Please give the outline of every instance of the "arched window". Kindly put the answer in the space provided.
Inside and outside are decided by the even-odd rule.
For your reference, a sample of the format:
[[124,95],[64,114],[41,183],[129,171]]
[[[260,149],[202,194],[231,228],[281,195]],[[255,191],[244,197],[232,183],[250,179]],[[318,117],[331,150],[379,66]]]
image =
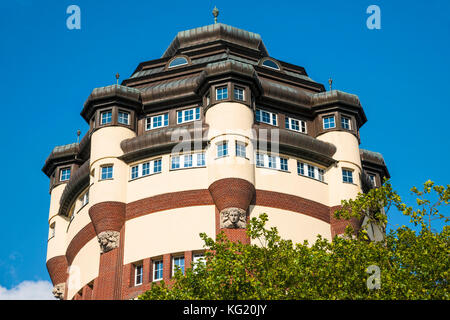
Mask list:
[[280,68],[278,64],[271,60],[268,59],[266,60],[262,63],[263,66],[277,70],[280,70]]
[[178,58],[173,59],[170,63],[168,67],[169,68],[171,68],[183,65],[188,64],[188,60],[186,58],[182,57],[178,57]]

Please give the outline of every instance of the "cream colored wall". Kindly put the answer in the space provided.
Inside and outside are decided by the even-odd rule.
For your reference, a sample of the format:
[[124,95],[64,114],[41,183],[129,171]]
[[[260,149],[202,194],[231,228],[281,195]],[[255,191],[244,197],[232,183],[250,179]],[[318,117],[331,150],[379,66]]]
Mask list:
[[50,223],[50,219],[58,214],[60,206],[60,200],[63,192],[66,186],[66,183],[57,186],[53,188],[50,194],[50,200],[49,217],[49,221]]
[[[232,102],[223,102],[215,105],[208,109],[205,116],[205,122],[209,125],[208,138],[210,141],[210,146],[206,153],[208,164],[208,178],[209,184],[221,179],[234,177],[244,179],[253,184],[255,180],[254,165],[254,151],[251,139],[254,137],[252,128],[254,121],[254,117],[253,110],[243,104]],[[247,159],[240,158],[235,156],[235,144],[237,140],[247,144],[246,149]],[[227,141],[229,156],[217,159],[217,144],[223,141]]]
[[207,168],[192,168],[186,169],[170,170],[170,155],[168,154],[162,156],[162,172],[148,176],[143,177],[130,181],[131,175],[131,167],[139,163],[158,158],[160,157],[149,158],[145,160],[133,163],[128,166],[128,173],[127,200],[126,198],[127,203],[161,194],[188,190],[207,189],[208,187],[208,172]]
[[127,221],[125,225],[125,233],[124,264],[132,263],[146,258],[158,256],[163,254],[203,249],[203,242],[199,236],[200,233],[205,232],[208,236],[215,237],[215,206],[195,206],[197,207],[180,208],[153,213]]
[[68,226],[66,238],[66,247],[69,245],[72,240],[84,227],[90,223],[91,223],[91,220],[89,216],[89,209],[91,206],[90,202],[80,210],[74,212],[75,216],[71,223]]
[[[300,213],[262,206],[250,206],[250,218],[256,217],[265,212],[268,216],[268,221],[265,228],[277,227],[281,238],[288,240],[289,239],[296,243],[303,243],[304,240],[308,240],[309,244],[315,243],[318,234],[327,239],[331,240],[331,233],[329,224],[321,220]],[[252,244],[259,244],[259,240],[252,240]]]
[[120,142],[126,139],[132,138],[136,136],[136,133],[130,129],[124,127],[118,126],[110,126],[108,127],[101,128],[93,132],[91,138],[91,145],[90,166],[94,165],[96,161],[103,158],[116,157],[123,155],[123,151],[120,146]]
[[93,280],[98,277],[99,266],[100,262],[100,248],[96,237],[88,242],[79,252],[74,259],[70,268],[69,273],[67,284],[68,295],[67,297],[70,301],[78,291],[86,285]]
[[[284,193],[293,195],[315,201],[328,206],[329,199],[328,196],[328,191],[329,185],[320,181],[305,177],[297,174],[297,159],[286,156],[288,159],[288,172],[265,168],[256,168],[255,188],[259,190],[264,190]],[[325,171],[325,182],[327,182],[329,178],[328,173]],[[300,160],[305,163],[310,163],[302,160]],[[320,167],[325,170],[327,168]]]
[[[334,144],[338,150],[336,152],[332,158],[338,161],[336,165],[332,165],[327,171],[329,187],[329,206],[336,206],[341,204],[341,200],[346,199],[355,198],[361,190],[360,173],[361,175],[361,163],[359,149],[359,141],[354,135],[348,132],[340,131],[332,131],[320,135],[317,139]],[[353,170],[353,184],[343,182],[342,175],[342,168],[345,168]]]
[[58,256],[65,255],[67,246],[66,245],[66,232],[68,223],[68,219],[62,216],[56,215],[50,219],[49,226],[55,223],[55,236],[48,239],[47,246],[47,261],[52,258]]

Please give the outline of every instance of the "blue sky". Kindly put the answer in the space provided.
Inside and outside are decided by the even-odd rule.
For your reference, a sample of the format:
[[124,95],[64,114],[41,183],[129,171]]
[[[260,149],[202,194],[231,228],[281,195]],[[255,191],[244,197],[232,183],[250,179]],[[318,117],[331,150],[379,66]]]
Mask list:
[[[140,62],[160,57],[177,32],[213,23],[212,10],[215,4],[220,9],[219,22],[261,34],[270,56],[305,68],[311,78],[326,85],[329,77],[334,79],[333,88],[359,95],[369,121],[361,129],[361,147],[382,153],[389,167],[394,187],[409,202],[415,199],[410,196],[409,188],[430,179],[440,184],[450,184],[450,172],[448,168],[450,107],[448,98],[450,75],[450,2],[446,0],[412,1],[214,1],[141,1],[94,0],[49,1],[13,0],[0,2],[0,37],[1,107],[4,120],[1,127],[3,155],[0,159],[4,182],[1,187],[3,198],[0,256],[0,287],[10,289],[25,281],[49,280],[45,265],[49,198],[48,179],[41,171],[44,161],[54,146],[75,142],[78,128],[85,134],[87,126],[79,114],[85,101],[93,88],[115,83],[115,74],[119,72],[123,79],[129,76]],[[68,30],[66,26],[66,8],[74,3],[81,8],[81,30]],[[366,26],[366,8],[374,3],[381,8],[381,30],[369,30]],[[394,213],[389,222],[402,224],[408,221]]]

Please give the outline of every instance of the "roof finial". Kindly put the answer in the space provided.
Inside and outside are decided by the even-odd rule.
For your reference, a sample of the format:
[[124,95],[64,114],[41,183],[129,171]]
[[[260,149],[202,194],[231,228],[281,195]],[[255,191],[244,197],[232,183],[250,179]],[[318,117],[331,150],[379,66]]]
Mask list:
[[81,134],[81,131],[79,130],[77,130],[77,143],[79,143],[79,139]]
[[212,12],[214,17],[214,23],[217,24],[217,18],[219,14],[219,11],[216,6],[215,6]]
[[332,85],[333,81],[331,77],[330,77],[328,81],[330,89],[331,92],[332,90]]
[[117,85],[119,85],[119,81],[120,75],[118,72],[115,77],[116,77]]

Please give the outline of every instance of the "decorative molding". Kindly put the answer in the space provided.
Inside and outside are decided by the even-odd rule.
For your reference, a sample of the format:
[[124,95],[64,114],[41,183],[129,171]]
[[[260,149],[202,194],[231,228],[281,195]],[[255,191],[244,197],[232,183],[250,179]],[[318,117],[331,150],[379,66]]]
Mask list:
[[101,253],[105,253],[119,247],[120,233],[121,232],[113,231],[105,231],[98,234],[98,241],[100,245],[101,251]]
[[246,211],[242,209],[233,207],[229,208],[227,208],[221,211],[220,214],[220,226],[221,228],[230,229],[245,229],[246,227]]
[[65,287],[65,283],[60,283],[56,285],[53,288],[52,292],[56,299],[62,300],[64,299]]

